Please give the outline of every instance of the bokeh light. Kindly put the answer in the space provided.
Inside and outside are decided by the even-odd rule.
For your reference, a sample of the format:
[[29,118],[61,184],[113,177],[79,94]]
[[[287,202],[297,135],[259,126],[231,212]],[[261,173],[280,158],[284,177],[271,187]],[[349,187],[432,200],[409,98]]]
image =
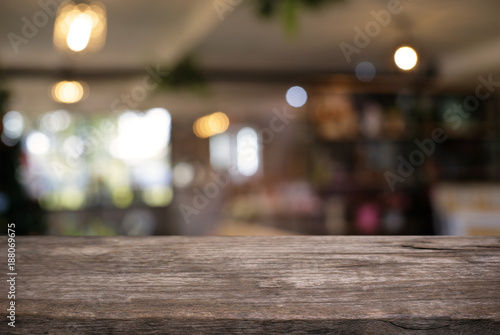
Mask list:
[[16,139],[20,138],[23,132],[24,128],[24,121],[23,117],[19,112],[15,111],[10,111],[4,115],[3,120],[3,132],[8,138],[12,139]]
[[132,191],[129,187],[123,186],[122,187],[118,187],[113,190],[112,193],[112,200],[114,205],[119,208],[126,208],[130,206],[134,198],[134,195]]
[[47,113],[42,115],[40,119],[40,129],[45,132],[55,133],[64,130],[68,128],[71,123],[72,119],[70,113],[65,110],[58,110],[53,112]]
[[168,205],[172,200],[173,196],[173,192],[171,187],[163,186],[155,186],[144,189],[142,193],[142,198],[145,204],[152,207],[163,207]]
[[110,151],[113,156],[131,163],[137,163],[143,160],[160,156],[165,153],[170,139],[171,119],[170,113],[166,109],[160,108],[154,108],[145,113],[141,113],[130,111],[124,113],[119,117],[118,124],[118,136],[111,144]]
[[226,133],[222,134],[218,134],[209,138],[209,143],[210,163],[213,169],[217,170],[221,170],[225,169],[229,167],[231,162],[231,141],[230,136]]
[[308,98],[307,93],[304,88],[303,88],[299,86],[294,86],[289,89],[286,94],[286,100],[289,105],[296,108],[301,107],[306,103]]
[[400,69],[405,70],[411,70],[416,64],[418,59],[416,51],[410,47],[406,46],[400,48],[395,52],[394,59],[396,64]]
[[85,84],[80,82],[74,81],[62,81],[53,85],[51,92],[53,100],[57,102],[68,104],[72,104],[78,102],[83,98],[85,94],[85,90],[84,88]]
[[60,6],[57,15],[54,27],[54,45],[61,50],[70,50],[74,52],[80,52],[87,49],[94,51],[100,49],[104,45],[106,37],[106,24],[107,20],[106,15],[106,10],[103,4],[99,2],[94,2],[90,5],[83,3],[76,5],[73,2],[69,1]]
[[368,82],[374,79],[376,75],[376,69],[374,65],[370,62],[366,61],[362,62],[361,62],[356,66],[355,70],[355,74],[357,78],[361,81],[366,82]]
[[227,130],[229,126],[229,119],[226,114],[221,112],[217,112],[212,114],[205,116],[196,120],[193,126],[193,130],[196,136],[200,138],[207,138],[217,134],[221,134]]
[[43,155],[48,153],[50,149],[50,140],[47,135],[44,134],[40,132],[33,132],[27,136],[26,141],[26,146],[29,152],[36,155]]
[[195,171],[194,167],[190,164],[185,162],[181,162],[176,165],[173,169],[173,182],[175,186],[180,188],[188,186],[193,180],[195,175]]
[[240,130],[237,134],[237,167],[239,172],[244,176],[251,176],[255,174],[258,170],[259,164],[259,145],[258,136],[257,132],[253,129],[249,127],[245,127]]

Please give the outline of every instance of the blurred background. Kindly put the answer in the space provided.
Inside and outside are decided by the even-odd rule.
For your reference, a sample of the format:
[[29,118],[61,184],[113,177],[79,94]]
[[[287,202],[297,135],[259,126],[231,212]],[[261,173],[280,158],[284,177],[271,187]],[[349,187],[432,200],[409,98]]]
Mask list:
[[187,235],[388,234],[500,235],[500,2],[496,0],[382,0],[290,0],[86,1],[41,0],[37,1],[2,1],[0,12],[0,231],[6,232],[8,222],[16,222],[17,234],[76,235]]

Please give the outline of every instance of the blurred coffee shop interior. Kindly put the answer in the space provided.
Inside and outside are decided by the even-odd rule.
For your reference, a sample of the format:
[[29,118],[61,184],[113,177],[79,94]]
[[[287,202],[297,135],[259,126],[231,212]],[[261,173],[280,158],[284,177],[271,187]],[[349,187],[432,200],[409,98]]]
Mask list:
[[288,235],[296,234],[371,235],[500,235],[500,0],[211,0],[89,1],[36,0],[0,2],[0,229],[5,234],[8,221],[16,223],[16,234],[43,235]]

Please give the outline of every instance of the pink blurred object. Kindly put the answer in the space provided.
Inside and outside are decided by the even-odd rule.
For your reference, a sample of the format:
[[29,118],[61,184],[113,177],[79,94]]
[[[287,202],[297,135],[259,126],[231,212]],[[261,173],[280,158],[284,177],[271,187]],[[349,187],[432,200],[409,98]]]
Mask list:
[[356,215],[356,225],[357,231],[363,234],[373,234],[377,232],[379,227],[379,217],[380,217],[378,208],[375,204],[371,203],[364,203],[358,207]]

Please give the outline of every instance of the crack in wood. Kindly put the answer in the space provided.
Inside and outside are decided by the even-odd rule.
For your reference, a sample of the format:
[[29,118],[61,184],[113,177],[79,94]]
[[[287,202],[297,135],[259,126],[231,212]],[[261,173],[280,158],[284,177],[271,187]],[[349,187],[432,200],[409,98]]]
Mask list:
[[397,323],[390,321],[385,320],[381,320],[381,321],[386,322],[398,328],[404,329],[407,330],[434,330],[438,329],[447,328],[451,325],[448,324],[444,325],[445,326],[431,327],[433,328],[425,327],[414,327],[398,325]]
[[404,248],[409,248],[419,250],[428,250],[447,251],[451,251],[464,250],[462,249],[455,249],[447,248],[429,247],[421,247],[413,245],[409,245],[401,244],[400,246]]

